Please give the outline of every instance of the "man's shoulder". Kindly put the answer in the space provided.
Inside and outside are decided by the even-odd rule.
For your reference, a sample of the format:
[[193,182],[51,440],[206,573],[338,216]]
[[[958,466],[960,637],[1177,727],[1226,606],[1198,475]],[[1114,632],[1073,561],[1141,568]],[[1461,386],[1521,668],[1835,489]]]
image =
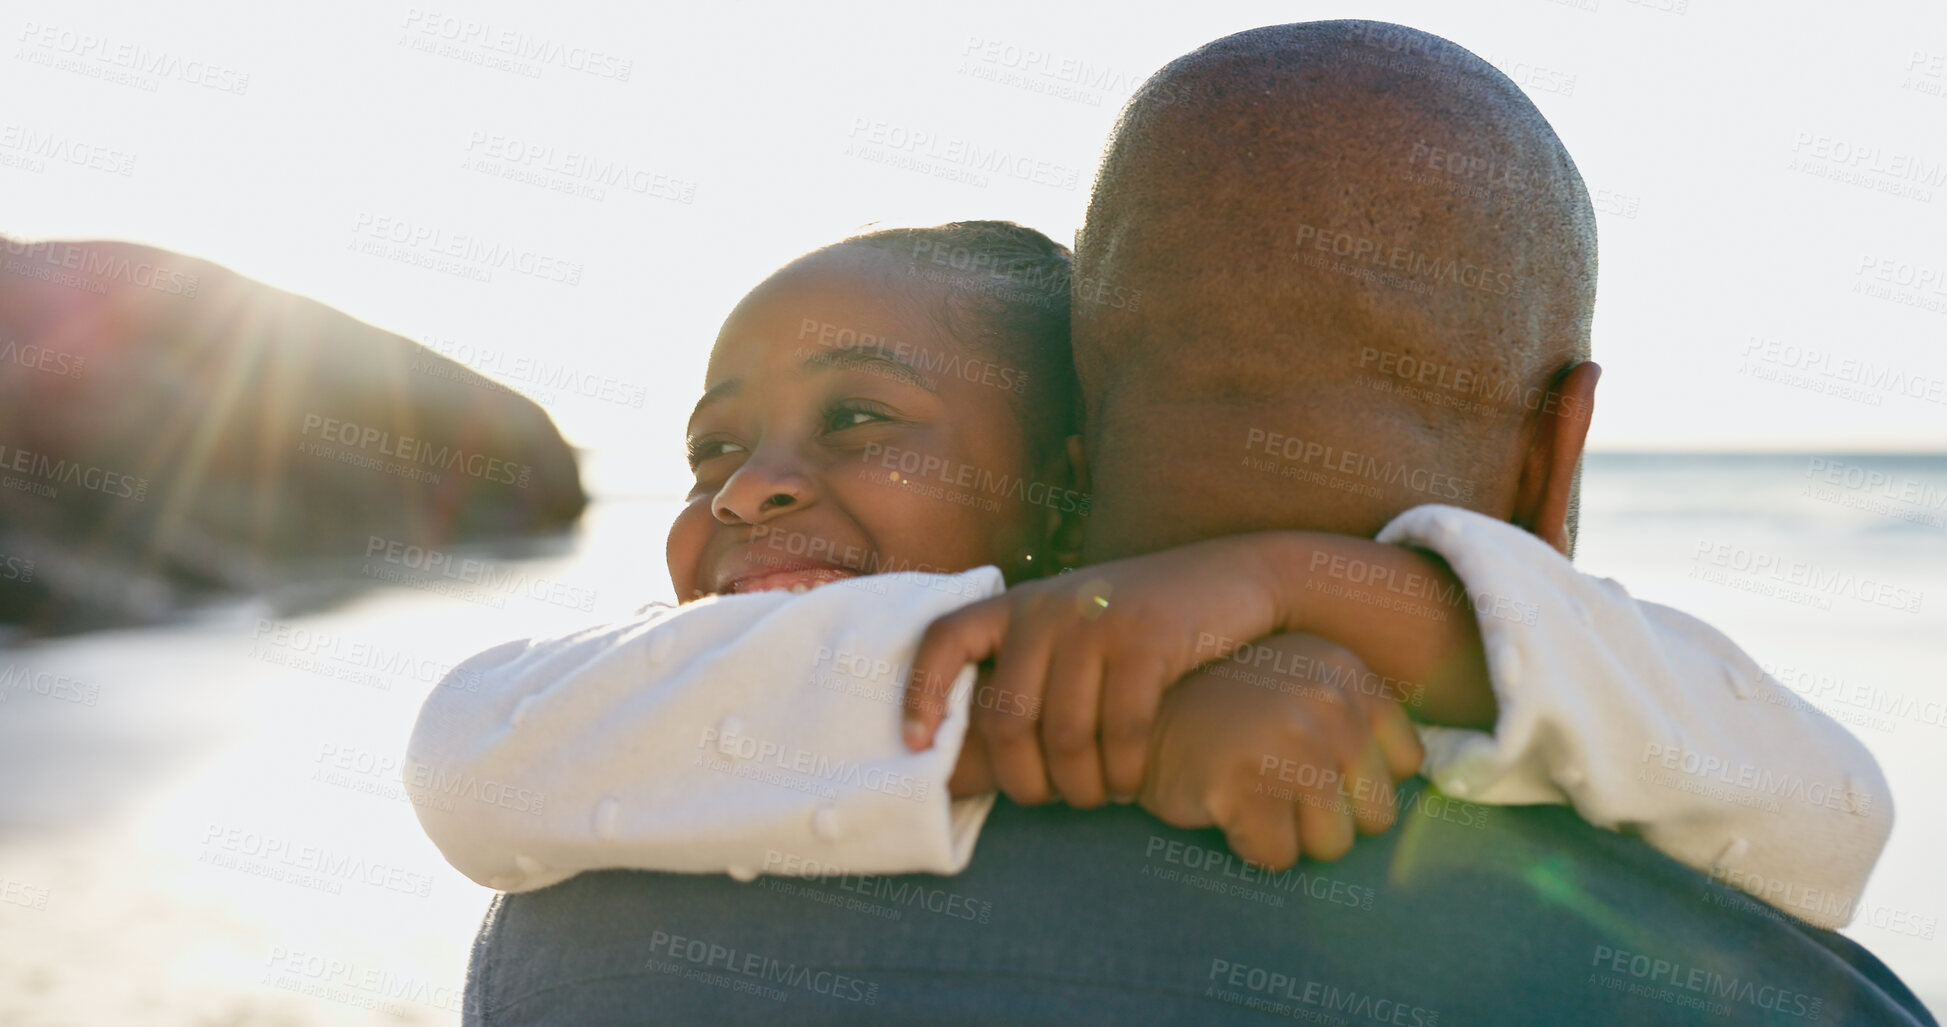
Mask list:
[[744,885],[723,878],[605,871],[505,900],[475,968],[493,967],[480,1003],[504,1011],[601,977],[603,992],[723,1009],[742,1001],[840,1023],[875,1012],[974,1022],[1003,1014],[1050,1021],[1063,1009],[1093,1021],[1133,1000],[1124,1020],[1294,1018],[1435,1025],[1474,1022],[1769,1022],[1781,998],[1818,1004],[1826,1018],[1848,1022],[1920,1008],[1877,959],[1826,934],[1711,901],[1724,887],[1631,839],[1593,828],[1560,807],[1485,808],[1414,785],[1402,790],[1402,816],[1392,832],[1362,841],[1343,861],[1270,871],[1237,860],[1214,831],[1178,831],[1129,806],[1091,811],[998,804],[965,874],[766,878]]

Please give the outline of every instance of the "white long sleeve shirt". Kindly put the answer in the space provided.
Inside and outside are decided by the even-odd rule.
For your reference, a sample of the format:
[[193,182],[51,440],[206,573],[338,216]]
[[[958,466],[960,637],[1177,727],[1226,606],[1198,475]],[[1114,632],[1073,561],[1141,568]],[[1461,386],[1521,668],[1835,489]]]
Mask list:
[[[999,572],[989,566],[955,575],[890,574],[837,582],[805,592],[716,597],[559,638],[508,643],[466,660],[426,701],[408,749],[404,781],[425,830],[452,864],[475,882],[510,892],[541,888],[592,868],[783,874],[957,872],[966,866],[993,796],[952,800],[945,790],[971,715],[973,668],[963,670],[934,748],[909,754],[899,736],[904,677],[925,627],[940,614],[1003,590]],[[1426,505],[1400,514],[1377,538],[1436,551],[1452,566],[1477,614],[1500,713],[1494,733],[1427,726],[1424,774],[1448,795],[1486,804],[1567,803],[1594,826],[1635,832],[1656,848],[1819,927],[1844,926],[1889,835],[1893,816],[1885,782],[1871,754],[1841,726],[1804,703],[1766,701],[1784,691],[1722,634],[1683,613],[1631,599],[1617,583],[1584,575],[1539,539],[1509,524],[1456,508]]]

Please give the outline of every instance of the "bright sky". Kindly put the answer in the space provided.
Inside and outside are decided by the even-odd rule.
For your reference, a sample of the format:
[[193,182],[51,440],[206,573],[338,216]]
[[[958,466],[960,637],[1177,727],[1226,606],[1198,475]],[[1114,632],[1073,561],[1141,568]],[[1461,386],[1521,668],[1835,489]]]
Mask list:
[[[1607,449],[1947,450],[1947,6],[1926,0],[1876,4],[1870,16],[1837,6],[1690,0],[1529,0],[1114,4],[855,4],[842,15],[800,4],[683,4],[665,12],[508,3],[446,6],[427,4],[67,3],[1,15],[0,233],[19,238],[127,238],[208,258],[437,347],[542,399],[574,443],[628,454],[648,492],[679,492],[687,482],[679,438],[716,326],[738,296],[784,260],[874,222],[924,224],[976,217],[1011,218],[1072,240],[1101,145],[1122,100],[1164,62],[1220,35],[1266,23],[1351,16],[1391,19],[1444,34],[1490,59],[1530,92],[1574,154],[1600,209],[1602,271],[1595,354],[1605,367],[1592,446]],[[968,182],[869,160],[923,137],[922,153],[993,147],[1048,166],[1038,181],[992,172]],[[577,176],[589,169],[622,169],[604,185]]]

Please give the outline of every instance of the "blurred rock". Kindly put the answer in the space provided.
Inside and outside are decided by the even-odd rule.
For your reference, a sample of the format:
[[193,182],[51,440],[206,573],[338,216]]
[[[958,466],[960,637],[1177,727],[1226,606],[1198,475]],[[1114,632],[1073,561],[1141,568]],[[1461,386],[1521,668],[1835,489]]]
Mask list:
[[255,282],[212,263],[149,247],[107,242],[25,243],[0,239],[0,621],[47,633],[160,619],[201,598],[274,589],[359,559],[378,546],[432,547],[557,532],[575,523],[586,504],[574,453],[538,405],[401,336],[365,324],[322,304]]

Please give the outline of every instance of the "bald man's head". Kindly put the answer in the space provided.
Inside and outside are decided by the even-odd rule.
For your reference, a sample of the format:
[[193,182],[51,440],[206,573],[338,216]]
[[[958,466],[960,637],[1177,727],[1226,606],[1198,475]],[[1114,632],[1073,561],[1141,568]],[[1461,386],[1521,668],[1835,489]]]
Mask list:
[[[1525,94],[1483,59],[1438,36],[1380,22],[1336,21],[1269,27],[1227,36],[1169,64],[1133,96],[1110,139],[1076,250],[1074,336],[1098,506],[1095,556],[1109,556],[1218,531],[1294,524],[1368,534],[1405,507],[1448,501],[1510,519],[1534,427],[1549,410],[1548,386],[1587,355],[1595,286],[1595,228],[1587,191],[1559,139]],[[1137,510],[1169,488],[1222,513],[1156,516]],[[1099,295],[1138,296],[1136,304],[1093,302]]]

